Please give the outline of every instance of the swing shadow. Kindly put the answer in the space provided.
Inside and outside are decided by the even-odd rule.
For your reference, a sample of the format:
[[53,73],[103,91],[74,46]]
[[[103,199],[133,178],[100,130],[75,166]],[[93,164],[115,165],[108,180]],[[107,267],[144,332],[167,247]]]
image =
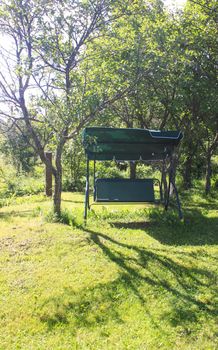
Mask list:
[[116,228],[119,229],[123,229],[142,230],[146,229],[147,230],[152,224],[151,222],[147,221],[136,221],[138,222],[133,221],[131,222],[110,222],[111,226]]
[[[90,328],[99,324],[106,324],[112,320],[118,324],[125,323],[118,308],[124,297],[132,301],[138,300],[144,313],[150,320],[153,326],[165,333],[165,329],[161,324],[158,314],[153,310],[149,301],[149,295],[153,295],[158,301],[163,295],[169,304],[168,312],[164,311],[162,315],[172,326],[180,325],[185,327],[187,322],[197,324],[200,311],[212,318],[217,314],[215,299],[205,299],[199,300],[198,296],[209,284],[211,292],[215,294],[216,275],[207,268],[199,268],[197,263],[202,257],[186,251],[181,252],[176,249],[170,255],[167,247],[153,248],[147,248],[133,244],[129,244],[125,241],[121,241],[121,237],[116,238],[83,226],[79,228],[86,234],[85,241],[92,251],[98,249],[106,258],[106,264],[111,263],[118,267],[116,278],[108,281],[103,281],[89,289],[85,288],[78,293],[69,287],[64,289],[64,298],[62,293],[54,298],[47,298],[41,308],[40,321],[46,324],[50,332],[58,324],[66,324],[75,319],[75,332],[78,327]],[[46,314],[47,305],[52,305],[53,313]],[[106,305],[106,309],[103,313],[101,307]]]
[[169,212],[167,214],[160,211],[151,211],[149,218],[149,221],[142,222],[109,222],[114,227],[120,229],[120,228],[145,231],[149,235],[160,242],[160,243],[172,246],[189,245],[195,246],[212,245],[218,244],[218,216],[208,217],[202,214],[201,210],[195,209],[186,210],[184,215],[185,219],[183,223]]
[[[208,282],[216,279],[213,273],[207,269],[192,267],[182,264],[182,261],[190,259],[200,259],[201,257],[195,256],[188,252],[183,252],[182,256],[175,249],[176,260],[173,259],[167,254],[168,250],[164,248],[159,249],[157,248],[149,249],[131,244],[124,243],[105,234],[87,228],[83,228],[84,232],[88,234],[88,243],[97,245],[109,261],[115,263],[120,269],[125,277],[125,282],[132,291],[144,305],[147,300],[138,287],[139,284],[144,284],[149,286],[153,289],[160,288],[171,294],[177,301],[180,300],[186,309],[188,303],[190,306],[194,305],[198,308],[203,310],[211,315],[217,314],[216,304],[212,301],[199,301],[195,296],[198,290],[207,285],[207,279]],[[164,272],[161,277],[157,271],[157,267]],[[182,308],[177,310],[175,305],[175,312],[182,313]],[[190,284],[192,286],[194,293],[190,292]],[[124,252],[128,249],[128,253]]]
[[[152,210],[145,221],[133,222],[126,222],[116,221],[110,222],[112,235],[105,234],[103,230],[81,225],[77,227],[85,233],[85,241],[90,248],[90,252],[102,253],[105,258],[105,264],[111,264],[118,267],[115,279],[101,282],[89,289],[85,288],[76,293],[72,288],[64,288],[64,299],[62,294],[55,299],[50,298],[44,303],[52,303],[54,307],[54,315],[42,315],[41,321],[46,323],[50,331],[59,323],[69,323],[74,316],[75,324],[75,335],[77,327],[92,327],[98,324],[106,324],[112,320],[118,324],[126,322],[122,318],[119,308],[125,298],[130,303],[137,299],[140,303],[144,313],[150,320],[154,327],[160,329],[163,333],[167,330],[161,325],[160,317],[167,319],[171,326],[183,326],[187,330],[187,321],[190,325],[200,322],[199,314],[212,319],[217,313],[215,298],[197,298],[209,287],[211,295],[216,295],[215,286],[216,277],[214,272],[200,264],[202,258],[210,259],[211,266],[216,263],[217,257],[202,250],[187,251],[166,246],[179,246],[184,245],[201,246],[205,244],[211,245],[218,243],[217,234],[218,218],[204,216],[200,210],[191,208],[185,211],[185,222],[180,222],[176,214],[171,209],[167,213],[160,210]],[[149,235],[165,245],[153,248],[127,243],[119,232],[120,228],[142,231],[142,236]],[[149,295],[154,295],[158,302],[162,295],[168,305],[168,311],[159,315],[155,314],[149,301]],[[105,312],[100,311],[107,304]]]

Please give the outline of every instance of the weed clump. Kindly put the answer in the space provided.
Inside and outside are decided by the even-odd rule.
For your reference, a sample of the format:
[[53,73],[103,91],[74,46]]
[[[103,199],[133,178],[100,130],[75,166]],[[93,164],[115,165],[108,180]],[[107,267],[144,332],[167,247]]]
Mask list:
[[53,209],[52,209],[45,214],[45,218],[46,222],[53,223],[59,223],[64,224],[70,226],[80,227],[81,225],[79,221],[78,216],[66,209],[62,210],[60,215],[59,216],[55,213],[54,213]]

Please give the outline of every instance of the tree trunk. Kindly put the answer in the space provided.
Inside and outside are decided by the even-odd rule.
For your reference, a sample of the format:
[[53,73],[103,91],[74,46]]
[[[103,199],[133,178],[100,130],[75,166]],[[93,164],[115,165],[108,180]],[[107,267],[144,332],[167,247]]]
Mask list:
[[[174,184],[175,183],[176,173],[178,162],[178,155],[176,154],[174,154],[172,158],[172,165],[171,163],[172,169],[171,167],[172,175],[171,180]],[[170,195],[171,197],[174,193],[174,188],[171,184],[170,189]]]
[[211,178],[212,174],[211,159],[211,154],[209,154],[211,153],[207,154],[207,158],[206,171],[206,175],[205,188],[205,192],[207,196],[210,192],[211,188]]
[[192,184],[192,176],[191,178],[192,172],[192,157],[193,159],[192,155],[189,155],[186,160],[184,166],[185,169],[184,170],[183,178],[184,186],[185,189],[190,189]]
[[[51,197],[52,197],[52,169],[51,165],[50,168],[46,163],[45,166],[45,190],[46,196]],[[45,155],[46,157],[50,162],[52,165],[52,153],[50,152],[46,152]]]
[[62,161],[61,163],[62,148],[60,145],[57,150],[56,157],[56,167],[55,182],[54,195],[53,200],[54,214],[58,215],[56,216],[59,217],[60,217],[61,213],[61,202],[62,184]]
[[134,162],[130,162],[130,179],[136,179],[136,163]]
[[55,177],[55,183],[54,194],[53,201],[54,213],[59,217],[60,217],[61,211],[61,201],[62,183],[62,171],[60,174],[58,170]]
[[167,190],[168,186],[167,179],[167,173],[166,166],[163,166],[162,171],[162,191],[164,203],[166,201],[167,195]]

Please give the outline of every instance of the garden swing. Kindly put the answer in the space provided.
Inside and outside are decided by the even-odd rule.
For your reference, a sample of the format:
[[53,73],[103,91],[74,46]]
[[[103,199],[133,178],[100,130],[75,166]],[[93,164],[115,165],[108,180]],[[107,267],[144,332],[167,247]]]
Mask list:
[[[165,209],[168,209],[170,197],[170,187],[172,186],[175,194],[179,217],[181,220],[183,217],[179,197],[175,182],[173,179],[172,156],[175,148],[179,143],[183,136],[180,131],[159,131],[144,129],[134,129],[95,127],[89,127],[84,129],[83,134],[83,143],[85,150],[87,162],[85,200],[84,219],[87,219],[88,208],[90,210],[89,195],[89,174],[90,176],[89,162],[94,160],[94,203],[125,203],[129,202],[133,203],[142,202],[158,203],[155,197],[154,185],[158,182],[160,197],[159,203],[164,204]],[[124,161],[141,161],[146,163],[155,162],[162,162],[164,168],[167,162],[169,162],[169,177],[167,185],[167,191],[166,198],[163,200],[163,171],[161,181],[153,178],[141,179],[100,178],[96,179],[96,161],[109,161],[107,160]]]

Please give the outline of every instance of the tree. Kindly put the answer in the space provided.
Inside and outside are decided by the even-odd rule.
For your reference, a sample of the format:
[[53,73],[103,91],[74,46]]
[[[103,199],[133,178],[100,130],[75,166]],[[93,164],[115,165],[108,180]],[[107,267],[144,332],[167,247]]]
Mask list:
[[[79,0],[47,1],[11,0],[2,2],[0,10],[0,20],[1,32],[10,44],[10,49],[2,48],[1,51],[4,62],[4,70],[0,74],[0,101],[4,104],[0,112],[2,124],[6,132],[8,127],[15,126],[28,141],[40,158],[50,169],[55,178],[54,201],[54,211],[59,217],[61,210],[62,173],[62,157],[64,146],[68,140],[76,138],[81,129],[95,118],[96,114],[103,110],[106,106],[121,96],[123,92],[119,89],[111,97],[105,94],[100,96],[95,93],[93,89],[94,84],[89,75],[89,65],[94,56],[90,57],[86,54],[87,46],[102,34],[103,36],[106,28],[119,14],[119,6],[113,7],[113,1],[103,0],[91,0],[85,1]],[[49,147],[55,151],[55,161],[52,165],[44,151]]]
[[[217,65],[216,60],[217,54],[216,31],[217,33],[216,15],[217,4],[214,1],[208,2],[200,0],[195,2],[191,0],[187,5],[182,20],[182,27],[186,42],[185,47],[185,61],[184,70],[186,77],[183,85],[184,107],[191,118],[191,122],[188,124],[189,132],[190,146],[188,152],[190,166],[191,160],[199,148],[201,149],[205,162],[206,173],[205,188],[206,195],[210,192],[212,171],[211,160],[217,149],[218,145],[218,123],[217,84]],[[196,131],[190,132],[190,125]]]

